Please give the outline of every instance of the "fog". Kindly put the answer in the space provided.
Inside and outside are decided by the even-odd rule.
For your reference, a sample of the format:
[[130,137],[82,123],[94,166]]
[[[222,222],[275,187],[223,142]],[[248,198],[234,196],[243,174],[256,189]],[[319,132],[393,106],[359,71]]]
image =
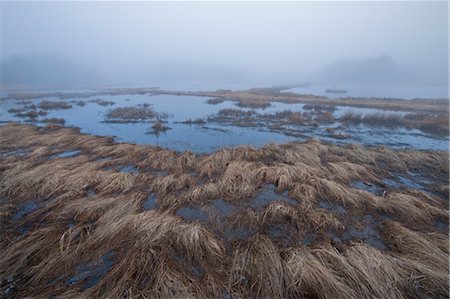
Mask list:
[[448,84],[448,2],[188,2],[109,2],[1,2],[1,83],[4,88],[15,87],[22,88],[136,86],[167,86],[181,89],[190,87],[207,88],[236,88],[257,85],[292,84],[315,82],[368,84],[372,83],[407,84]]

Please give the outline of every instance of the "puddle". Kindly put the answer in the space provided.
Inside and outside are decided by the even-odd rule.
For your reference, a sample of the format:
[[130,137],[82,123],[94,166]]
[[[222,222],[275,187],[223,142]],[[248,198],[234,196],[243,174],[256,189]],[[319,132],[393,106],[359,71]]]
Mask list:
[[333,203],[329,201],[321,200],[318,204],[319,207],[330,211],[334,213],[340,214],[344,214],[347,213],[347,209],[343,206],[342,205]]
[[303,239],[302,243],[304,244],[302,245],[308,246],[312,244],[312,243],[315,239],[315,234],[311,233],[308,233]]
[[408,188],[415,189],[419,189],[423,190],[424,189],[423,185],[415,180],[415,179],[404,176],[399,176],[397,177],[402,185]]
[[293,243],[295,239],[295,232],[289,224],[284,223],[282,224],[275,224],[271,225],[266,229],[265,233],[273,240],[280,245],[285,248],[293,245]]
[[363,229],[359,230],[353,227],[347,228],[342,234],[341,240],[345,242],[356,239],[356,240],[360,240],[371,246],[380,250],[386,250],[386,247],[383,241],[378,232],[374,218],[370,215],[364,216],[364,224]]
[[243,225],[239,225],[241,226],[233,227],[225,226],[224,229],[224,233],[225,239],[230,240],[245,240],[249,239],[252,235],[256,233],[256,230]]
[[65,151],[57,154],[53,154],[49,156],[49,159],[64,158],[74,157],[79,155],[81,154],[81,150],[73,150],[71,151]]
[[201,265],[197,263],[192,261],[192,262],[187,261],[183,256],[179,255],[174,255],[173,258],[176,262],[188,267],[192,274],[197,277],[200,278],[204,276],[205,274],[205,272]]
[[209,218],[209,215],[198,207],[192,206],[188,207],[182,207],[177,210],[176,215],[181,217],[187,220],[194,221],[198,220],[204,222],[208,222]]
[[41,206],[38,203],[34,202],[28,202],[23,204],[22,204],[17,212],[12,216],[11,220],[14,221],[18,221],[22,219],[36,210]]
[[144,210],[151,210],[156,208],[156,195],[155,193],[151,193],[147,198],[143,205]]
[[397,182],[391,179],[384,178],[383,181],[384,184],[388,187],[392,189],[399,189],[401,185]]
[[77,223],[74,218],[71,218],[69,221],[68,226],[69,228],[74,227],[78,224]]
[[368,183],[361,181],[355,181],[350,185],[351,187],[366,191],[372,193],[376,195],[382,195],[385,190],[385,189],[377,185],[372,183]]
[[434,223],[434,226],[438,231],[443,232],[447,234],[448,234],[449,230],[449,226],[444,222],[440,220],[436,220]]
[[394,179],[389,179],[385,178],[383,181],[389,188],[396,189],[400,189],[402,186],[407,188],[414,189],[418,189],[423,191],[427,191],[426,185],[435,183],[428,179],[423,177],[420,173],[408,171],[406,174],[393,173]]
[[94,188],[90,187],[88,187],[85,191],[85,195],[86,197],[91,198],[95,196],[96,194],[96,192]]
[[235,208],[235,206],[224,201],[225,200],[219,199],[214,199],[216,200],[212,200],[209,202],[214,208],[218,213],[221,216],[227,216],[233,212]]
[[[177,210],[176,215],[180,216],[188,220],[199,220],[205,222],[210,222],[210,215],[206,212],[199,206],[195,204],[195,206],[182,207]],[[236,208],[234,205],[228,203],[221,199],[216,199],[208,201],[207,205],[213,209],[213,214],[219,215],[219,224],[220,226],[224,225],[223,218],[231,214]]]
[[102,158],[99,158],[94,161],[101,163],[102,162],[107,162],[112,160],[112,158],[110,157],[106,157]]
[[18,149],[12,150],[0,151],[0,157],[18,156],[20,156],[22,157],[27,155],[28,151],[26,149],[22,149],[20,148]]
[[276,186],[273,184],[267,184],[260,188],[258,194],[251,200],[249,204],[253,209],[258,210],[266,206],[274,201],[281,201],[291,205],[296,206],[298,202],[288,197],[288,192],[286,191],[281,194],[276,191]]
[[101,257],[101,261],[98,263],[89,263],[85,265],[77,267],[77,274],[66,279],[65,284],[69,286],[82,281],[86,281],[84,287],[85,289],[89,289],[99,282],[102,278],[110,269],[115,261],[115,257],[114,253],[110,251]]
[[126,165],[128,166],[123,166],[119,168],[119,171],[122,172],[129,173],[134,175],[138,175],[139,173],[138,169],[135,166],[131,165]]
[[168,174],[168,172],[166,171],[151,171],[151,173],[157,176],[167,176]]

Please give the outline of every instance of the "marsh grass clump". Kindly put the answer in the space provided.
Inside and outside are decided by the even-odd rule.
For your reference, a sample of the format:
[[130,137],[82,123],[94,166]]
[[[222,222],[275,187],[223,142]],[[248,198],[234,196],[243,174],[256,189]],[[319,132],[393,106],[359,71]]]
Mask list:
[[307,110],[322,111],[334,112],[336,109],[336,107],[332,105],[319,105],[305,104],[303,107],[303,109]]
[[62,110],[71,109],[72,107],[72,105],[64,101],[50,101],[44,100],[37,106],[41,109],[46,110]]
[[226,99],[222,98],[211,98],[207,100],[206,103],[210,105],[215,105],[220,104],[226,101]]
[[198,125],[203,125],[207,123],[204,119],[200,118],[193,119],[189,118],[188,120],[180,122],[179,123],[191,125],[193,124]]
[[95,100],[90,100],[89,102],[98,104],[98,105],[106,107],[104,106],[110,106],[115,105],[115,102],[114,101],[110,101],[101,99],[93,99]]
[[448,115],[438,114],[419,113],[413,114],[407,114],[403,116],[398,114],[380,113],[375,113],[363,115],[351,112],[348,112],[339,119],[343,124],[362,124],[370,126],[387,127],[396,127],[415,128],[429,134],[441,136],[449,136],[449,120]]
[[378,113],[374,113],[372,114],[367,114],[362,118],[362,122],[367,125],[391,127],[398,127],[403,125],[403,117],[400,115],[396,114],[392,114],[386,113],[387,114]]
[[64,125],[65,123],[65,119],[61,118],[45,118],[47,119],[43,119],[40,121],[44,123],[57,124]]
[[274,128],[278,126],[280,129],[284,125],[295,125],[304,126],[317,125],[310,114],[287,110],[270,114],[268,113],[262,114],[252,110],[244,111],[246,110],[234,109],[229,108],[227,109],[222,109],[215,115],[208,117],[208,121],[234,125],[243,127],[256,126],[264,126],[270,128]]
[[151,127],[151,129],[149,132],[149,133],[157,135],[159,135],[159,134],[167,131],[170,130],[170,127],[166,126],[161,120],[157,120]]
[[428,114],[421,113],[417,114],[408,114],[404,116],[405,121],[409,126],[417,128],[422,131],[431,134],[443,136],[449,136],[449,119],[448,115],[436,114]]
[[42,110],[34,110],[30,111],[22,112],[15,114],[16,117],[27,117],[31,120],[35,120],[37,118],[41,116],[46,116],[48,113],[46,111]]
[[[387,147],[340,146],[314,141],[267,145],[259,149],[251,147],[225,148],[210,154],[181,153],[157,147],[115,142],[110,138],[82,134],[76,129],[59,126],[46,127],[9,123],[0,127],[0,291],[3,297],[67,297],[218,298],[225,296],[263,298],[446,298],[449,290],[448,273],[448,186],[449,182],[448,151],[393,150]],[[355,182],[377,185],[377,192],[355,186]],[[420,187],[410,184],[405,178],[421,182]]]
[[12,109],[8,109],[8,112],[12,114],[16,114],[24,112],[28,109],[25,108],[10,108]]
[[168,116],[163,113],[158,113],[153,110],[150,104],[144,104],[142,105],[116,108],[108,111],[105,117],[105,122],[115,122],[119,123],[147,121],[152,120],[158,118],[165,118]]
[[268,102],[239,102],[235,104],[237,105],[235,106],[242,108],[260,109],[264,109],[270,107],[272,103]]

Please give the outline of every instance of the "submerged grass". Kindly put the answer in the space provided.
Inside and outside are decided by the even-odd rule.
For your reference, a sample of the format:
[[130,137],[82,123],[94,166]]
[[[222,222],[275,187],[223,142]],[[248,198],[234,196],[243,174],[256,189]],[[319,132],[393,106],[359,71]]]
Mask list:
[[159,113],[153,110],[150,104],[141,104],[143,105],[116,108],[108,111],[105,117],[105,122],[117,122],[121,123],[132,122],[145,121],[163,118],[167,117],[164,113]]
[[71,109],[72,107],[73,106],[69,103],[64,101],[48,101],[44,100],[37,106],[40,108],[44,110],[58,110]]
[[[250,147],[225,148],[208,155],[197,155],[189,152],[179,153],[155,147],[113,142],[108,138],[80,134],[76,129],[55,126],[39,127],[9,123],[0,127],[0,151],[7,154],[0,156],[0,293],[5,297],[137,297],[142,298],[173,297],[219,298],[223,297],[288,298],[448,298],[448,191],[438,194],[434,191],[448,186],[448,152],[405,150],[394,151],[386,147],[367,148],[355,145],[337,146],[313,141],[264,146],[261,150]],[[413,174],[428,182],[422,191],[396,178]],[[182,207],[204,211],[206,219],[184,218],[176,213]],[[378,186],[385,191],[382,195],[354,188],[355,180]],[[137,171],[133,174],[116,170],[125,165],[133,166]],[[147,210],[146,203],[150,195],[155,197],[155,205]],[[75,150],[78,154],[57,158],[51,157]],[[386,179],[395,180],[399,187],[384,184]],[[262,196],[263,205],[252,205],[253,200]],[[382,246],[374,246],[370,239],[375,236]],[[27,153],[19,155],[18,148]],[[261,190],[272,191],[261,195]]]

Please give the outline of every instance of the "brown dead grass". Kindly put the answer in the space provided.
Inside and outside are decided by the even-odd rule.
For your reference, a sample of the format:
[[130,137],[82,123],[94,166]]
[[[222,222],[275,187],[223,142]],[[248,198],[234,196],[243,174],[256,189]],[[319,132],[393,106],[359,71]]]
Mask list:
[[[52,126],[41,128],[10,123],[0,127],[0,232],[0,293],[5,297],[64,297],[213,298],[227,297],[286,298],[429,298],[448,297],[448,192],[435,192],[448,184],[448,152],[393,150],[386,147],[368,148],[354,145],[340,146],[325,144],[315,141],[266,146],[260,149],[249,147],[225,148],[209,155],[174,152],[160,148],[113,142],[108,138],[80,134],[78,130]],[[408,170],[427,183],[424,190],[414,190],[409,186],[395,188],[385,185],[383,179],[409,175]],[[252,206],[252,201],[266,184],[274,184],[278,199],[259,207]],[[176,215],[179,208],[188,206],[217,215],[208,219],[187,219]],[[356,180],[383,187],[383,195],[352,187]],[[218,214],[211,204],[216,198],[235,208],[227,215]],[[144,210],[144,204],[150,194],[156,194],[157,208]],[[56,153],[80,150],[77,156],[51,159]],[[385,250],[370,246],[374,234],[385,244]],[[123,166],[134,166],[140,173],[134,174],[118,171]],[[373,219],[373,232],[363,232],[370,225],[363,221],[368,215]],[[241,239],[228,234],[244,229]],[[28,211],[24,210],[30,202],[37,203]],[[105,256],[110,256],[109,267],[105,263]],[[292,202],[283,201],[282,196],[288,196]],[[14,154],[19,148],[24,154]]]
[[345,124],[364,124],[369,126],[388,127],[398,127],[415,128],[427,133],[440,136],[449,136],[449,114],[418,113],[414,114],[410,113],[403,116],[397,114],[387,113],[374,113],[365,115],[349,112],[340,117],[340,121]]

